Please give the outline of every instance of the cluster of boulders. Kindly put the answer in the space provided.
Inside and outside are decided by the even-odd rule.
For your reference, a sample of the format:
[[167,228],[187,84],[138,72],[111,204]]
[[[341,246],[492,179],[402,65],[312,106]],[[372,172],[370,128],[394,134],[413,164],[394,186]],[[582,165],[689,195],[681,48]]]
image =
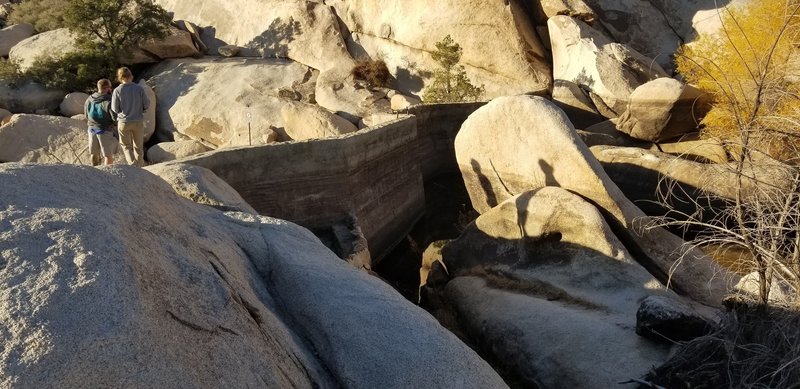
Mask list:
[[[709,1],[693,0],[679,6],[622,1],[604,2],[578,0],[479,4],[466,0],[439,1],[433,10],[427,2],[413,2],[397,8],[393,1],[338,0],[334,1],[278,0],[254,3],[250,0],[209,1],[199,8],[193,1],[161,0],[156,1],[177,18],[168,37],[139,46],[129,63],[156,63],[141,75],[154,90],[157,98],[150,129],[156,133],[156,142],[185,142],[158,147],[148,159],[159,161],[219,148],[336,136],[381,123],[390,113],[417,104],[438,65],[431,55],[437,42],[449,34],[462,48],[461,63],[473,84],[484,86],[484,100],[504,95],[533,94],[549,96],[569,117],[573,124],[596,142],[630,146],[630,137],[649,142],[662,142],[693,131],[708,108],[708,99],[698,90],[671,77],[671,56],[680,42],[689,42],[697,32],[714,30],[714,22],[696,17],[715,10]],[[32,26],[19,24],[0,31],[0,53],[24,69],[41,55],[57,56],[75,48],[75,37],[66,29],[35,33]],[[35,84],[12,88],[0,85],[0,107],[15,113],[76,115],[78,109],[64,109],[72,103],[61,101],[66,91],[48,91]],[[393,77],[392,88],[376,87],[350,74],[357,59],[379,59],[384,61]],[[613,139],[589,130],[594,124],[613,128]]]
[[[712,193],[721,200],[733,198],[726,150],[718,140],[700,138],[695,130],[712,103],[704,92],[673,77],[671,56],[680,43],[715,26],[699,17],[714,10],[714,1],[687,0],[678,5],[636,0],[442,1],[343,0],[209,0],[155,0],[178,18],[168,38],[140,46],[129,61],[147,65],[139,75],[153,105],[146,118],[149,168],[0,164],[0,251],[0,349],[0,386],[194,386],[411,387],[608,387],[639,378],[668,357],[674,342],[701,336],[716,326],[715,308],[740,279],[699,250],[686,248],[683,240],[651,222],[670,207],[692,214],[692,203],[661,204],[656,190],[669,183],[686,194]],[[354,268],[369,268],[369,246],[356,222],[334,228],[351,241],[336,255],[304,227],[259,215],[238,193],[210,171],[174,160],[227,147],[243,152],[269,143],[360,136],[360,130],[396,120],[397,113],[419,103],[436,63],[431,54],[446,34],[463,47],[462,65],[471,81],[484,86],[486,103],[462,124],[454,141],[455,160],[478,218],[455,239],[432,244],[424,253],[419,298],[440,323],[373,276]],[[7,85],[0,80],[0,162],[57,162],[88,165],[83,91],[51,91],[37,84]],[[76,41],[65,29],[34,34],[32,26],[17,25],[0,29],[0,54],[26,68],[38,55],[67,53]],[[395,79],[391,88],[373,86],[350,73],[357,59],[383,59]],[[326,177],[306,185],[343,185]],[[230,154],[226,168],[235,170],[236,154]],[[375,167],[383,180],[391,174]]]

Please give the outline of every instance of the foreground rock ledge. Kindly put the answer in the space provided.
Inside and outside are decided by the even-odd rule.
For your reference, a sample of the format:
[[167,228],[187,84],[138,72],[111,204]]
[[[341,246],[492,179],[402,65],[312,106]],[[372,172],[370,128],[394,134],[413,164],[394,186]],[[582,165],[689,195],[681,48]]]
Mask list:
[[0,166],[0,318],[0,387],[224,387],[337,387],[360,388],[387,387],[466,387],[483,388],[506,387],[497,374],[480,358],[427,314],[377,279],[349,267],[326,248],[308,231],[285,221],[243,213],[227,213],[180,198],[166,182],[144,170],[130,167],[93,168],[67,165],[7,164]]

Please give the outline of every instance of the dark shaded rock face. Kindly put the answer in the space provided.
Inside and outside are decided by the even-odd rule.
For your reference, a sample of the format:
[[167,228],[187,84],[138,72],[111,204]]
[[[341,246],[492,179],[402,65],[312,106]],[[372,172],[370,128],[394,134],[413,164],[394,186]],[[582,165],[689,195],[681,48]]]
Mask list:
[[689,304],[665,296],[648,296],[641,304],[636,314],[636,334],[657,341],[671,343],[690,340],[710,333],[717,329],[717,325],[709,318],[701,314]]

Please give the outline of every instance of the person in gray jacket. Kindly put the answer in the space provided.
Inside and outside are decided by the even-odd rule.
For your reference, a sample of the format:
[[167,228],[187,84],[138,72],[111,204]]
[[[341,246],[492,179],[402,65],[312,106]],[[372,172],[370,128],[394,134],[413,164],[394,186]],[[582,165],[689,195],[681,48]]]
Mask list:
[[137,84],[133,83],[133,75],[127,67],[117,69],[117,77],[121,84],[113,91],[111,109],[117,119],[120,144],[129,165],[144,166],[143,156],[144,130],[144,119],[143,112],[149,108],[150,102],[143,88]]
[[116,151],[117,140],[117,136],[114,119],[110,111],[112,86],[111,82],[107,79],[102,79],[97,82],[97,92],[93,94],[85,101],[84,108],[84,113],[87,119],[89,143],[92,165],[96,166],[101,164],[101,160],[104,158],[105,164],[109,165],[113,163],[113,155]]

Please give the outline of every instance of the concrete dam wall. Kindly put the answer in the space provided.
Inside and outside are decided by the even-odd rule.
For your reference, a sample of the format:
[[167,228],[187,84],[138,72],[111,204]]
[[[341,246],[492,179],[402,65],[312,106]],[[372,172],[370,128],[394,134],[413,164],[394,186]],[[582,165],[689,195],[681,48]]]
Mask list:
[[398,115],[396,120],[350,134],[324,139],[288,142],[259,146],[222,149],[186,158],[184,162],[208,168],[238,191],[244,199],[261,214],[288,220],[313,230],[328,227],[354,215],[367,241],[373,261],[377,262],[406,235],[425,211],[424,180],[436,174],[457,172],[453,148],[453,140],[462,123],[480,104],[417,105]]

